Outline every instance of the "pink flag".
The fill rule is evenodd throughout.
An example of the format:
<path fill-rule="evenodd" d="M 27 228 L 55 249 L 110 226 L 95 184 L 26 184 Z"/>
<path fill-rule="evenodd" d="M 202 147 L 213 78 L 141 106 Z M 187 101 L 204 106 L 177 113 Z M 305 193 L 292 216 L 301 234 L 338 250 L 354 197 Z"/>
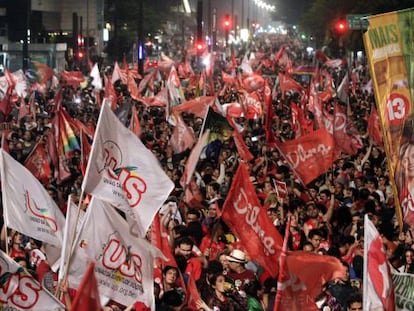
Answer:
<path fill-rule="evenodd" d="M 199 159 L 201 153 L 207 142 L 207 139 L 209 135 L 209 130 L 206 130 L 203 134 L 198 140 L 191 152 L 186 163 L 183 175 L 182 174 L 181 185 L 184 189 L 185 188 L 187 187 L 191 180 L 191 178 L 194 172 Z"/>
<path fill-rule="evenodd" d="M 175 154 L 181 153 L 188 149 L 192 147 L 195 141 L 195 137 L 194 132 L 191 128 L 187 126 L 179 113 L 174 114 L 176 125 L 170 138 L 170 144 Z"/>

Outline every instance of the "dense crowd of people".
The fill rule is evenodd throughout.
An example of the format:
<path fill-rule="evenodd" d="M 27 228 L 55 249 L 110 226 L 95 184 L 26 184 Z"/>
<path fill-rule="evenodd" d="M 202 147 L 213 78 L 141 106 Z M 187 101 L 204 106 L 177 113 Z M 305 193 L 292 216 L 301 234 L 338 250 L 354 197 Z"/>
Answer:
<path fill-rule="evenodd" d="M 384 151 L 368 134 L 368 118 L 375 104 L 374 96 L 367 86 L 370 78 L 366 66 L 357 62 L 330 70 L 337 86 L 348 71 L 358 70 L 358 77 L 349 88 L 348 116 L 363 145 L 354 155 L 343 154 L 331 165 L 331 169 L 307 185 L 301 184 L 278 149 L 267 145 L 264 117 L 246 120 L 242 117 L 237 120 L 244 128 L 244 140 L 254 158 L 249 162 L 250 176 L 258 197 L 269 218 L 283 237 L 288 218 L 290 222 L 289 251 L 300 250 L 334 256 L 340 260 L 348 273 L 346 278 L 329 281 L 315 301 L 319 310 L 362 310 L 362 290 L 364 247 L 364 215 L 368 215 L 381 234 L 389 261 L 396 270 L 413 274 L 413 240 L 411 228 L 405 226 L 400 234 L 395 210 L 393 190 L 390 183 Z M 278 280 L 271 277 L 250 255 L 220 216 L 229 189 L 240 160 L 235 143 L 231 140 L 217 140 L 208 146 L 199 159 L 193 180 L 198 192 L 196 203 L 185 201 L 185 191 L 180 182 L 190 150 L 175 154 L 170 143 L 173 127 L 165 118 L 165 107 L 148 107 L 130 97 L 127 85 L 118 80 L 114 85 L 118 98 L 116 111 L 120 114 L 124 105 L 131 104 L 135 106 L 142 131 L 141 140 L 156 156 L 176 187 L 160 211 L 162 223 L 169 234 L 168 238 L 177 264 L 158 267 L 154 279 L 157 310 L 186 310 L 195 305 L 200 310 L 240 311 L 245 310 L 254 311 L 273 310 Z M 18 106 L 14 109 L 6 121 L 10 123 L 10 129 L 2 142 L 16 160 L 23 163 L 37 142 L 45 138 L 51 127 L 57 89 L 51 89 L 46 93 L 34 92 L 35 113 L 20 118 Z M 41 243 L 12 230 L 2 232 L 3 251 L 8 246 L 9 255 L 32 272 L 45 287 L 54 292 L 58 286 L 56 274 L 47 266 Z M 283 68 L 273 65 L 261 71 L 273 90 L 273 129 L 279 142 L 295 139 L 295 125 L 292 121 L 292 103 L 299 104 L 300 97 L 293 91 L 283 94 L 276 84 L 277 72 Z M 63 85 L 63 107 L 72 117 L 81 121 L 89 128 L 94 129 L 100 110 L 96 96 L 102 96 L 90 84 L 85 87 Z M 67 162 L 71 177 L 60 184 L 52 175 L 45 184 L 50 194 L 64 212 L 68 194 L 80 196 L 82 177 L 80 166 L 81 154 L 79 149 Z M 266 59 L 272 60 L 282 44 L 290 46 L 290 56 L 295 66 L 309 65 L 312 59 L 305 55 L 296 39 L 284 42 L 279 38 L 275 40 L 259 40 L 234 58 L 240 63 L 245 53 L 264 54 Z M 214 73 L 214 89 L 207 89 L 207 96 L 220 91 L 218 98 L 221 104 L 240 101 L 241 92 L 234 85 L 221 92 L 223 85 L 222 72 L 228 70 L 228 62 L 217 61 Z M 190 305 L 185 285 L 190 274 L 195 280 L 201 299 Z M 183 119 L 198 137 L 202 128 L 202 119 L 183 112 Z M 129 310 L 135 306 L 125 306 L 110 300 L 104 310 Z M 282 199 L 276 188 L 275 181 L 286 183 L 287 193 Z M 186 89 L 184 95 L 187 100 L 196 97 L 196 89 Z M 346 105 L 336 98 L 324 103 L 328 110 L 330 105 Z M 155 83 L 155 94 L 162 88 L 161 80 Z M 66 293 L 71 284 L 60 284 L 62 291 Z M 301 85 L 308 88 L 310 80 L 304 80 Z M 313 121 L 312 113 L 308 112 L 308 120 Z"/>

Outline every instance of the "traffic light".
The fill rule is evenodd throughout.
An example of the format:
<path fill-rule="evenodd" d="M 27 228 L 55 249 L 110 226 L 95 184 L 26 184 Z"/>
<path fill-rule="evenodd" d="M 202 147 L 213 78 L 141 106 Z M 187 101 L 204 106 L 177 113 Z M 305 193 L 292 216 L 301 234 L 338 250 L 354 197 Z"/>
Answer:
<path fill-rule="evenodd" d="M 80 61 L 84 59 L 85 55 L 84 51 L 83 50 L 79 50 L 77 53 L 77 59 Z"/>
<path fill-rule="evenodd" d="M 228 14 L 225 16 L 224 22 L 224 26 L 227 31 L 227 29 L 229 30 L 231 26 L 231 22 L 230 17 Z"/>
<path fill-rule="evenodd" d="M 232 24 L 231 19 L 229 14 L 226 14 L 224 19 L 224 23 L 225 37 L 226 46 L 228 46 L 229 38 L 229 33 L 232 26 Z"/>
<path fill-rule="evenodd" d="M 199 43 L 196 43 L 196 46 L 197 52 L 201 52 L 202 51 L 204 47 L 202 43 L 201 42 L 197 42 Z"/>
<path fill-rule="evenodd" d="M 335 32 L 339 35 L 343 35 L 347 30 L 348 29 L 347 26 L 346 22 L 342 20 L 339 21 L 338 21 L 334 24 L 334 28 Z"/>

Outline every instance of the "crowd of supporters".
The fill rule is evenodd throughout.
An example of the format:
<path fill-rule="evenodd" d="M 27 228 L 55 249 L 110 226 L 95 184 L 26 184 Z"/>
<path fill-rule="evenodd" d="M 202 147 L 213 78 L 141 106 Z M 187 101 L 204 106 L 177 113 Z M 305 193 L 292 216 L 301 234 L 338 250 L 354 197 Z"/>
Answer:
<path fill-rule="evenodd" d="M 286 224 L 290 218 L 289 251 L 301 250 L 337 257 L 348 272 L 346 278 L 329 281 L 325 284 L 316 304 L 322 310 L 362 310 L 362 290 L 364 247 L 364 215 L 368 215 L 381 234 L 389 261 L 399 271 L 413 273 L 413 241 L 411 228 L 405 226 L 400 234 L 394 203 L 394 197 L 387 169 L 386 158 L 382 148 L 368 134 L 368 119 L 375 105 L 374 96 L 368 87 L 369 77 L 365 65 L 356 63 L 329 69 L 337 86 L 347 71 L 358 70 L 358 77 L 349 88 L 348 121 L 360 139 L 361 147 L 353 154 L 341 154 L 328 171 L 306 186 L 301 183 L 278 149 L 267 144 L 264 115 L 253 119 L 238 118 L 237 122 L 244 127 L 244 140 L 253 158 L 248 164 L 250 176 L 263 209 L 283 237 Z M 210 143 L 199 159 L 191 185 L 197 190 L 197 199 L 189 203 L 185 198 L 185 190 L 180 182 L 191 150 L 175 153 L 170 142 L 173 127 L 166 119 L 165 107 L 149 107 L 131 98 L 127 85 L 118 80 L 114 85 L 118 96 L 116 113 L 127 120 L 132 117 L 130 112 L 123 116 L 125 106 L 132 104 L 136 109 L 142 133 L 141 140 L 156 156 L 176 187 L 160 211 L 161 221 L 168 233 L 168 238 L 178 266 L 157 267 L 154 280 L 157 310 L 190 310 L 186 285 L 189 275 L 194 278 L 201 298 L 195 303 L 198 309 L 219 311 L 256 310 L 273 310 L 278 281 L 269 275 L 255 260 L 220 217 L 224 203 L 240 159 L 233 139 L 220 139 Z M 54 114 L 56 88 L 43 93 L 34 92 L 34 113 L 20 118 L 18 104 L 6 120 L 11 126 L 1 145 L 7 144 L 8 152 L 23 164 L 37 142 L 46 139 Z M 46 288 L 55 291 L 58 285 L 56 275 L 47 265 L 41 243 L 9 229 L 2 234 L 3 249 L 8 249 L 9 255 L 33 273 Z M 296 126 L 292 118 L 292 103 L 299 104 L 300 96 L 294 91 L 283 93 L 275 84 L 278 70 L 285 70 L 274 65 L 261 71 L 273 90 L 273 130 L 278 141 L 282 142 L 294 139 Z M 90 83 L 85 87 L 63 85 L 63 106 L 72 118 L 79 120 L 89 128 L 94 129 L 100 110 L 98 94 Z M 53 173 L 45 185 L 62 210 L 66 210 L 66 199 L 69 194 L 80 197 L 82 180 L 81 153 L 78 149 L 66 162 L 71 176 L 64 181 L 58 181 Z M 309 65 L 312 58 L 304 57 L 298 41 L 282 42 L 278 40 L 258 41 L 235 58 L 239 66 L 245 53 L 262 53 L 269 61 L 274 58 L 282 43 L 290 46 L 290 56 L 295 66 Z M 234 85 L 221 92 L 223 85 L 222 72 L 228 70 L 229 57 L 227 62 L 217 62 L 214 72 L 214 89 L 207 89 L 207 94 L 218 91 L 220 104 L 240 101 L 241 91 Z M 204 120 L 183 112 L 183 119 L 198 137 Z M 111 301 L 106 304 L 105 310 L 121 310 L 134 308 Z M 336 105 L 347 106 L 335 96 L 323 105 L 328 111 Z M 187 100 L 197 96 L 197 89 L 189 88 L 184 93 Z M 276 185 L 277 181 L 286 183 L 286 192 L 282 197 Z M 162 88 L 162 81 L 155 83 L 155 94 Z M 62 291 L 66 292 L 70 284 L 61 284 Z M 313 115 L 308 111 L 307 120 L 312 123 Z M 303 81 L 302 86 L 308 87 L 309 81 Z"/>

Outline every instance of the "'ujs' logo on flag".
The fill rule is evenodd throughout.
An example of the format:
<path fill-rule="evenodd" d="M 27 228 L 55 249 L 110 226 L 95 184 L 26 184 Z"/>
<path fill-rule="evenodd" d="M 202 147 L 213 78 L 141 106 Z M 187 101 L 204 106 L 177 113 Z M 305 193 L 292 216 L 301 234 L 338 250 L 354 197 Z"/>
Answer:
<path fill-rule="evenodd" d="M 147 190 L 147 184 L 144 179 L 137 175 L 137 167 L 133 166 L 122 166 L 122 161 L 123 159 L 122 152 L 117 143 L 111 140 L 108 140 L 103 143 L 104 157 L 104 166 L 98 169 L 99 175 L 105 170 L 110 178 L 104 177 L 104 182 L 116 187 L 121 188 L 125 193 L 116 193 L 122 197 L 126 194 L 126 198 L 131 208 L 137 207 L 141 200 L 142 196 Z"/>
<path fill-rule="evenodd" d="M 107 242 L 102 245 L 102 253 L 95 257 L 96 261 L 100 263 L 104 267 L 97 269 L 98 279 L 104 279 L 109 282 L 99 282 L 105 286 L 105 284 L 110 284 L 112 290 L 119 291 L 124 294 L 133 292 L 136 299 L 137 292 L 144 293 L 143 282 L 143 275 L 142 271 L 143 259 L 140 255 L 134 251 L 130 245 L 126 246 L 120 241 L 119 232 L 115 231 L 107 237 Z M 88 240 L 82 240 L 79 245 L 80 247 L 84 249 L 88 247 Z M 103 269 L 105 269 L 112 272 L 110 273 L 106 273 Z"/>
<path fill-rule="evenodd" d="M 25 206 L 27 210 L 35 216 L 44 220 L 40 220 L 40 224 L 48 225 L 53 232 L 57 232 L 58 230 L 58 226 L 56 220 L 50 217 L 48 213 L 48 209 L 46 206 L 45 208 L 39 207 L 35 200 L 31 197 L 30 192 L 26 189 L 24 193 L 25 201 Z"/>

